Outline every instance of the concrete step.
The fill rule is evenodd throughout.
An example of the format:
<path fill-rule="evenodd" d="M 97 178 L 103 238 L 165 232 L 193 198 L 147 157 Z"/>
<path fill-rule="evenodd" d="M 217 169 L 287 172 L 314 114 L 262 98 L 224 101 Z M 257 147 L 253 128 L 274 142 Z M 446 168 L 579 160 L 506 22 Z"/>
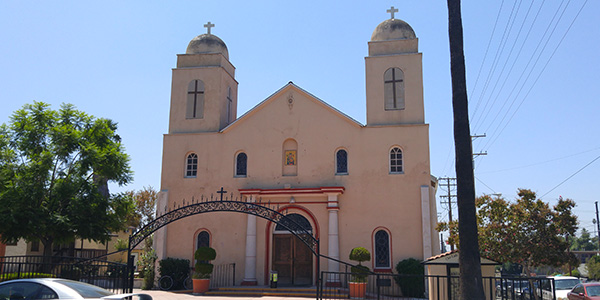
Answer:
<path fill-rule="evenodd" d="M 302 288 L 286 287 L 280 288 L 246 287 L 229 287 L 225 288 L 220 288 L 204 293 L 204 295 L 211 296 L 238 296 L 255 297 L 270 296 L 293 297 L 297 297 L 316 298 L 317 291 L 315 287 L 307 288 Z"/>

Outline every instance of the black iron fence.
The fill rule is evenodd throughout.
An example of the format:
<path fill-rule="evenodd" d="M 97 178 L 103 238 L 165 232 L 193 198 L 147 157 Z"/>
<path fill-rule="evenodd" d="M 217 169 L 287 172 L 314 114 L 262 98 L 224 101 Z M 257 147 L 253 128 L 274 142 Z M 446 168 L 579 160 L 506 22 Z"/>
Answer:
<path fill-rule="evenodd" d="M 88 259 L 72 257 L 51 257 L 49 258 L 41 256 L 5 256 L 0 258 L 0 281 L 4 281 L 23 278 L 33 278 L 48 277 L 69 279 L 89 283 L 112 291 L 116 293 L 126 292 L 128 283 L 127 278 L 127 266 L 123 264 L 101 260 Z"/>
<path fill-rule="evenodd" d="M 395 274 L 362 274 L 321 272 L 318 290 L 318 299 L 376 299 L 380 300 L 405 299 L 458 300 L 459 285 L 458 276 L 409 275 Z M 483 277 L 483 283 L 486 299 L 493 300 L 517 300 L 534 299 L 534 293 L 538 295 L 537 299 L 554 300 L 556 295 L 551 289 L 553 279 L 537 277 L 529 278 L 517 278 Z"/>
<path fill-rule="evenodd" d="M 210 285 L 210 289 L 215 288 L 233 286 L 235 285 L 235 274 L 236 268 L 235 263 L 231 263 L 227 264 L 215 265 L 213 272 L 211 276 Z"/>

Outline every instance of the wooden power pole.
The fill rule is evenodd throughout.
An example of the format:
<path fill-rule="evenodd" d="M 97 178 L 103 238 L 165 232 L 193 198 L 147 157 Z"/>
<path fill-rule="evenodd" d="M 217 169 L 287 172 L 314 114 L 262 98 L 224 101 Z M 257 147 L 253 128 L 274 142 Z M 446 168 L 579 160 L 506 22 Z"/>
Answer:
<path fill-rule="evenodd" d="M 485 300 L 483 288 L 476 217 L 474 179 L 470 130 L 469 125 L 465 66 L 463 46 L 463 35 L 461 13 L 461 0 L 447 0 L 449 19 L 449 35 L 451 63 L 452 95 L 454 122 L 454 128 L 457 186 L 457 199 L 459 218 L 459 242 L 460 250 L 459 254 L 460 284 L 460 300 Z"/>

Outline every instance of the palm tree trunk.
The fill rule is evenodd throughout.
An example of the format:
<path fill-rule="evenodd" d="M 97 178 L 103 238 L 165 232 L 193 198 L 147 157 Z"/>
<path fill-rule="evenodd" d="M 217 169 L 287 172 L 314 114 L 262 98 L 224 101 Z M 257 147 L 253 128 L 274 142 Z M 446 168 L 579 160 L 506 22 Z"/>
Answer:
<path fill-rule="evenodd" d="M 452 97 L 454 120 L 454 129 L 457 183 L 457 192 L 459 219 L 459 236 L 460 300 L 472 300 L 485 299 L 483 288 L 476 219 L 474 179 L 473 170 L 471 140 L 469 124 L 464 55 L 463 50 L 463 39 L 460 0 L 447 0 L 449 16 L 449 36 L 451 61 Z"/>

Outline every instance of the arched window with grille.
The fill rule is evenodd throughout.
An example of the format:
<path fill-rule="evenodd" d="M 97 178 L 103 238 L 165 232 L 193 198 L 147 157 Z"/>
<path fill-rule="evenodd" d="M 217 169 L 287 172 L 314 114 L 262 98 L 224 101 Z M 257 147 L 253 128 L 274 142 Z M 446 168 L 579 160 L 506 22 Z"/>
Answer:
<path fill-rule="evenodd" d="M 346 150 L 342 149 L 341 149 L 336 152 L 336 175 L 343 175 L 348 174 L 348 155 Z"/>
<path fill-rule="evenodd" d="M 198 162 L 198 158 L 197 154 L 193 153 L 191 153 L 187 156 L 186 163 L 186 168 L 185 177 L 193 178 L 197 176 Z"/>
<path fill-rule="evenodd" d="M 398 174 L 403 173 L 403 158 L 402 151 L 399 147 L 395 147 L 390 150 L 390 168 L 389 172 L 392 174 Z"/>
<path fill-rule="evenodd" d="M 235 176 L 238 177 L 246 177 L 247 175 L 247 159 L 248 159 L 247 155 L 243 152 L 236 154 L 236 165 Z"/>
<path fill-rule="evenodd" d="M 197 238 L 196 249 L 200 248 L 201 247 L 210 247 L 210 235 L 208 231 L 207 231 L 204 230 L 199 233 L 198 232 Z"/>
<path fill-rule="evenodd" d="M 384 74 L 384 88 L 385 110 L 400 110 L 405 108 L 405 100 L 404 95 L 405 91 L 404 84 L 404 75 L 403 71 L 399 68 L 394 67 L 386 70 Z"/>
<path fill-rule="evenodd" d="M 186 118 L 189 119 L 202 119 L 204 110 L 204 85 L 203 81 L 199 80 L 192 80 L 188 85 L 187 97 Z"/>
<path fill-rule="evenodd" d="M 390 240 L 390 236 L 388 232 L 384 229 L 380 229 L 375 232 L 374 237 L 373 245 L 374 243 L 374 269 L 391 269 L 391 257 Z"/>

